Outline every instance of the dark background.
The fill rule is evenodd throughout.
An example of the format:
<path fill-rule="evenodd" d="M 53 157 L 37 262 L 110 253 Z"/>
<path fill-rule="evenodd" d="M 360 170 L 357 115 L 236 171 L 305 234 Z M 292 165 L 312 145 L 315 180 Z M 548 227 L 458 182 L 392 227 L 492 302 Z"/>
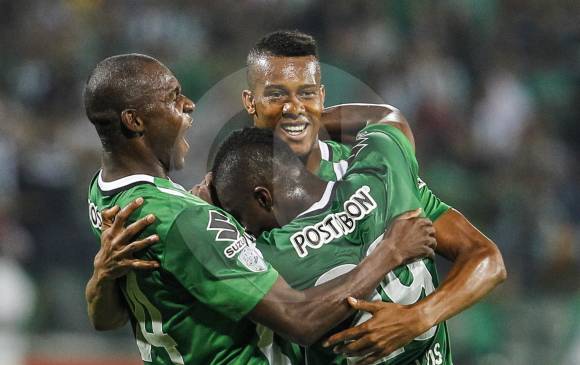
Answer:
<path fill-rule="evenodd" d="M 452 348 L 456 364 L 580 364 L 580 86 L 580 6 L 577 1 L 463 0 L 419 1 L 176 1 L 91 1 L 87 0 L 25 1 L 0 1 L 0 288 L 0 364 L 36 363 L 80 364 L 80 359 L 137 359 L 137 350 L 128 329 L 107 334 L 92 331 L 85 313 L 84 288 L 98 244 L 90 235 L 86 195 L 88 183 L 99 166 L 100 146 L 96 134 L 84 114 L 81 97 L 84 81 L 97 62 L 110 55 L 132 52 L 151 54 L 169 66 L 183 84 L 184 92 L 199 104 L 189 141 L 192 146 L 187 169 L 174 178 L 189 187 L 203 175 L 208 149 L 201 137 L 215 134 L 234 115 L 243 120 L 239 98 L 246 52 L 263 34 L 281 28 L 302 30 L 315 36 L 319 44 L 328 105 L 345 102 L 383 101 L 400 108 L 411 122 L 415 135 L 422 177 L 441 198 L 461 211 L 501 247 L 510 279 L 482 302 L 450 321 Z"/>

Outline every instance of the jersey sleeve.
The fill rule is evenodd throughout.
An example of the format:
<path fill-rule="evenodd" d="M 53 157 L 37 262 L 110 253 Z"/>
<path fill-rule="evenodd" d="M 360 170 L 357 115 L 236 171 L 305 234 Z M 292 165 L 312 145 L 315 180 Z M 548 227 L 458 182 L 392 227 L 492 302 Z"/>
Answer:
<path fill-rule="evenodd" d="M 424 181 L 420 178 L 418 178 L 417 181 L 421 203 L 426 216 L 433 222 L 438 219 L 441 215 L 447 211 L 450 207 L 449 205 L 442 201 L 435 195 Z"/>
<path fill-rule="evenodd" d="M 388 224 L 397 216 L 405 212 L 422 207 L 417 184 L 417 175 L 418 165 L 411 145 L 403 133 L 396 128 L 388 125 L 372 125 L 362 130 L 357 137 L 356 143 L 353 147 L 350 159 L 347 179 L 360 185 L 365 177 L 372 176 L 383 185 L 386 192 L 386 200 L 383 204 L 384 218 Z"/>
<path fill-rule="evenodd" d="M 413 174 L 418 174 L 418 164 L 412 146 L 404 134 L 398 129 L 392 126 L 383 124 L 374 124 L 364 128 L 357 136 L 355 145 L 353 145 L 350 156 L 348 160 L 348 168 L 347 173 L 359 173 L 370 172 L 381 175 L 387 174 L 390 169 L 404 169 L 409 170 Z"/>
<path fill-rule="evenodd" d="M 228 214 L 218 209 L 193 207 L 183 211 L 174 221 L 166 239 L 166 248 L 161 267 L 168 271 L 199 301 L 233 320 L 238 320 L 245 316 L 270 290 L 278 277 L 278 273 L 264 260 L 260 251 L 256 248 L 253 238 L 245 234 Z"/>

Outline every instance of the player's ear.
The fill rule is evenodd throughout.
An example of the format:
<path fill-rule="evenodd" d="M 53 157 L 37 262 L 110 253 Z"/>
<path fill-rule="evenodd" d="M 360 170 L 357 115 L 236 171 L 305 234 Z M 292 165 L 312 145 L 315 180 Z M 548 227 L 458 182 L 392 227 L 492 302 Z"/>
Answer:
<path fill-rule="evenodd" d="M 138 137 L 143 135 L 145 127 L 142 119 L 138 117 L 136 109 L 126 109 L 121 112 L 120 118 L 121 122 L 122 132 L 127 138 Z"/>
<path fill-rule="evenodd" d="M 322 84 L 321 83 L 320 89 L 321 103 L 324 108 L 325 96 L 325 86 Z"/>
<path fill-rule="evenodd" d="M 254 115 L 256 110 L 255 105 L 255 99 L 253 94 L 252 91 L 245 89 L 247 90 L 243 90 L 242 95 L 242 102 L 246 110 L 250 115 Z"/>
<path fill-rule="evenodd" d="M 270 192 L 267 188 L 261 186 L 257 186 L 254 190 L 254 197 L 260 206 L 264 209 L 268 211 L 272 210 L 273 201 L 272 196 Z"/>

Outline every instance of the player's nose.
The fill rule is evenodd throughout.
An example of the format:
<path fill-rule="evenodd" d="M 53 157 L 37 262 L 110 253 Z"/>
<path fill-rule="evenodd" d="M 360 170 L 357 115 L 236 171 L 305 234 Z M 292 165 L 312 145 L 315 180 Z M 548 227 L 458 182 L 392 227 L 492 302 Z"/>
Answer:
<path fill-rule="evenodd" d="M 192 113 L 194 110 L 196 106 L 194 102 L 190 99 L 186 97 L 185 98 L 183 105 L 183 112 L 186 113 Z"/>
<path fill-rule="evenodd" d="M 288 116 L 293 115 L 297 116 L 303 113 L 304 111 L 304 106 L 301 101 L 297 98 L 296 97 L 292 97 L 292 98 L 288 100 L 289 101 L 285 103 L 283 107 L 283 114 Z"/>

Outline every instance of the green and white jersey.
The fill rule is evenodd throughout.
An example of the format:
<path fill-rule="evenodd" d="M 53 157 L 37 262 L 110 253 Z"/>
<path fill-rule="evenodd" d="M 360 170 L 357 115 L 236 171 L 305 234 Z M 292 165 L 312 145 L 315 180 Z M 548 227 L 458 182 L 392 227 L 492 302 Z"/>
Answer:
<path fill-rule="evenodd" d="M 264 256 L 284 277 L 289 284 L 298 289 L 303 289 L 321 284 L 353 269 L 381 240 L 386 229 L 398 215 L 423 206 L 417 182 L 418 166 L 412 147 L 404 135 L 395 127 L 384 125 L 371 125 L 362 130 L 351 152 L 347 171 L 339 182 L 328 182 L 322 198 L 287 225 L 264 233 L 257 239 L 257 244 Z M 439 284 L 433 259 L 423 259 L 397 268 L 386 276 L 371 299 L 404 304 L 415 303 L 431 293 Z M 418 364 L 423 365 L 452 364 L 446 325 L 442 322 L 384 359 L 378 364 Z M 316 344 L 307 350 L 307 364 L 346 364 L 351 360 L 340 358 Z M 365 321 L 370 316 L 358 314 L 351 325 Z"/>
<path fill-rule="evenodd" d="M 317 175 L 322 179 L 326 181 L 339 181 L 344 175 L 348 167 L 348 160 L 351 151 L 351 147 L 331 140 L 325 141 L 318 141 L 321 155 L 321 160 Z"/>
<path fill-rule="evenodd" d="M 340 181 L 345 174 L 348 168 L 348 160 L 351 153 L 351 146 L 328 140 L 330 141 L 319 141 L 319 146 L 321 153 L 321 162 L 317 174 L 320 178 L 326 181 Z M 450 208 L 447 204 L 443 202 L 435 195 L 421 178 L 417 179 L 420 196 L 421 204 L 426 216 L 434 222 L 439 216 Z"/>
<path fill-rule="evenodd" d="M 159 242 L 144 251 L 140 257 L 160 262 L 160 269 L 152 271 L 134 271 L 118 281 L 131 314 L 132 327 L 142 359 L 146 364 L 201 364 L 262 365 L 273 363 L 267 358 L 272 352 L 272 343 L 260 341 L 255 323 L 243 318 L 269 292 L 279 274 L 266 262 L 255 246 L 255 242 L 229 214 L 192 195 L 170 180 L 144 175 L 133 175 L 111 182 L 103 182 L 100 173 L 91 182 L 89 194 L 90 218 L 95 236 L 100 237 L 101 211 L 115 205 L 124 206 L 139 197 L 144 197 L 144 203 L 132 216 L 133 221 L 153 212 L 157 220 L 142 233 L 144 237 L 157 232 L 160 238 Z M 290 363 L 282 353 L 279 358 Z"/>

